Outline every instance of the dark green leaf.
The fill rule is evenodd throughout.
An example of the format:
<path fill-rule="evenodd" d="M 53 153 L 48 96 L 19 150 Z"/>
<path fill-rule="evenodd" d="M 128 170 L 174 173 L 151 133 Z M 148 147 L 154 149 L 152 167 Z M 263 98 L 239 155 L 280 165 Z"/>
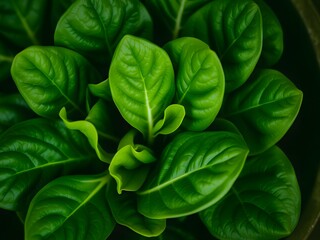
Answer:
<path fill-rule="evenodd" d="M 299 111 L 302 102 L 303 94 L 288 78 L 278 71 L 269 69 L 257 71 L 248 82 L 230 96 L 226 103 L 225 113 L 226 117 L 234 123 L 240 131 L 248 144 L 250 150 L 250 154 L 256 154 L 264 151 L 279 141 L 292 125 Z"/>
<path fill-rule="evenodd" d="M 205 129 L 211 124 L 221 108 L 224 94 L 225 84 L 224 73 L 220 61 L 215 52 L 212 51 L 207 44 L 195 38 L 187 37 L 183 37 L 172 41 L 165 45 L 165 47 L 172 61 L 175 68 L 176 78 L 176 102 L 184 106 L 186 111 L 186 116 L 184 120 L 183 125 L 186 129 L 194 131 L 201 131 Z"/>
<path fill-rule="evenodd" d="M 32 119 L 17 124 L 5 131 L 0 137 L 0 207 L 12 210 L 21 210 L 28 204 L 31 198 L 39 189 L 50 181 L 58 176 L 72 173 L 91 166 L 96 162 L 96 155 L 88 145 L 87 139 L 80 133 L 68 130 L 61 121 L 54 121 L 43 119 Z"/>
<path fill-rule="evenodd" d="M 211 233 L 219 239 L 238 240 L 260 240 L 281 239 L 291 234 L 299 220 L 301 199 L 299 187 L 294 170 L 290 162 L 282 151 L 278 147 L 274 147 L 259 155 L 248 159 L 239 177 L 229 193 L 218 203 L 200 213 L 201 218 Z"/>
<path fill-rule="evenodd" d="M 90 82 L 101 81 L 101 77 L 98 73 L 86 59 L 74 51 L 59 47 L 47 46 L 32 46 L 15 55 L 11 70 L 12 76 L 20 92 L 30 107 L 34 111 L 41 116 L 53 118 L 57 118 L 61 108 L 65 106 L 70 112 L 75 111 L 78 113 L 85 115 L 84 110 L 83 112 L 87 84 Z"/>
<path fill-rule="evenodd" d="M 248 150 L 242 138 L 237 134 L 222 131 L 220 132 L 205 132 L 199 133 L 189 132 L 185 132 L 178 135 L 167 146 L 164 150 L 158 165 L 154 168 L 142 189 L 138 193 L 138 208 L 139 212 L 148 217 L 158 219 L 170 218 L 188 215 L 202 210 L 210 206 L 221 199 L 229 190 L 240 173 L 248 152 Z"/>
<path fill-rule="evenodd" d="M 87 175 L 85 176 L 66 176 L 55 179 L 38 192 L 31 202 L 25 222 L 25 240 L 40 239 L 76 240 L 105 240 L 113 230 L 115 223 L 108 206 L 105 196 L 106 186 L 110 177 L 107 175 L 100 175 L 96 176 Z"/>

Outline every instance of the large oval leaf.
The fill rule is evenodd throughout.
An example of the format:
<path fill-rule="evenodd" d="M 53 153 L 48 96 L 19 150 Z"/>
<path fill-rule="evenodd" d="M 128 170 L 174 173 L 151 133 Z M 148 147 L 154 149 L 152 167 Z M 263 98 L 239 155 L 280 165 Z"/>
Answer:
<path fill-rule="evenodd" d="M 258 70 L 246 84 L 232 94 L 226 103 L 225 113 L 227 118 L 233 122 L 238 128 L 247 142 L 250 150 L 250 154 L 256 154 L 264 151 L 279 141 L 292 125 L 299 111 L 302 102 L 303 94 L 288 78 L 281 73 L 275 70 Z"/>
<path fill-rule="evenodd" d="M 259 155 L 248 159 L 239 177 L 229 193 L 218 203 L 200 213 L 201 218 L 211 233 L 219 239 L 242 240 L 258 240 L 281 239 L 291 234 L 299 220 L 301 199 L 299 187 L 294 170 L 290 162 L 282 151 L 278 147 L 274 147 Z"/>
<path fill-rule="evenodd" d="M 143 236 L 149 237 L 158 236 L 163 232 L 166 227 L 166 220 L 162 219 L 150 219 L 140 214 L 137 210 L 137 205 L 136 194 L 128 192 L 124 192 L 117 195 L 116 184 L 113 180 L 107 187 L 107 200 L 109 204 L 112 213 L 117 223 L 127 227 L 139 234 Z"/>
<path fill-rule="evenodd" d="M 153 141 L 153 127 L 162 115 L 166 107 L 170 104 L 174 94 L 175 89 L 174 84 L 174 71 L 169 57 L 165 51 L 156 45 L 143 39 L 127 35 L 121 41 L 116 49 L 110 69 L 109 76 L 109 82 L 113 99 L 121 114 L 127 122 L 142 133 L 149 143 Z"/>
<path fill-rule="evenodd" d="M 12 1 L 0 1 L 0 35 L 5 36 L 9 41 L 14 43 L 22 48 L 32 45 L 36 44 L 40 44 L 41 40 L 42 40 L 44 31 L 42 31 L 44 26 L 45 21 L 44 20 L 48 3 L 48 1 L 26 0 L 16 0 Z"/>
<path fill-rule="evenodd" d="M 248 153 L 246 145 L 240 136 L 233 133 L 220 131 L 222 132 L 205 132 L 201 133 L 185 132 L 177 136 L 165 149 L 158 164 L 150 174 L 143 189 L 138 192 L 138 210 L 144 215 L 148 217 L 157 219 L 170 218 L 187 215 L 203 210 L 218 201 L 227 193 L 238 176 L 241 170 Z"/>
<path fill-rule="evenodd" d="M 241 86 L 248 78 L 254 69 L 259 59 L 262 48 L 262 22 L 260 10 L 257 4 L 250 0 L 215 0 L 203 7 L 188 19 L 182 32 L 182 36 L 193 36 L 198 38 L 209 44 L 212 49 L 216 51 L 222 63 L 225 72 L 226 86 L 226 91 L 229 92 Z"/>
<path fill-rule="evenodd" d="M 31 202 L 27 215 L 25 223 L 25 240 L 39 239 L 80 240 L 105 240 L 113 230 L 115 223 L 110 211 L 105 196 L 106 186 L 110 177 L 107 175 L 90 176 L 66 176 L 56 179 L 48 184 L 42 189 L 37 194 Z"/>
<path fill-rule="evenodd" d="M 3 133 L 0 138 L 0 207 L 12 210 L 21 210 L 27 205 L 35 193 L 44 185 L 58 176 L 85 169 L 97 162 L 95 153 L 88 145 L 87 139 L 78 132 L 68 130 L 61 121 L 54 121 L 43 119 L 32 119 L 15 125 Z"/>
<path fill-rule="evenodd" d="M 83 109 L 87 84 L 90 82 L 101 81 L 101 77 L 98 73 L 86 59 L 74 51 L 59 47 L 47 46 L 32 46 L 15 55 L 11 70 L 12 76 L 21 94 L 29 105 L 38 115 L 53 118 L 57 118 L 61 108 L 65 106 L 70 112 L 75 111 L 79 114 L 84 114 Z"/>
<path fill-rule="evenodd" d="M 217 115 L 221 107 L 224 95 L 225 82 L 223 69 L 219 60 L 215 52 L 211 50 L 207 44 L 195 38 L 187 37 L 183 37 L 172 41 L 165 45 L 165 48 L 171 59 L 175 68 L 176 76 L 176 102 L 184 106 L 186 111 L 186 116 L 184 119 L 183 125 L 186 129 L 194 131 L 201 131 L 207 128 L 213 121 Z"/>
<path fill-rule="evenodd" d="M 145 8 L 138 0 L 124 0 L 120 1 L 108 0 L 80 0 L 71 5 L 71 6 L 60 19 L 57 25 L 54 38 L 56 45 L 63 46 L 74 50 L 80 53 L 104 68 L 104 73 L 108 69 L 114 50 L 124 35 L 129 34 L 136 35 L 144 38 L 151 39 L 152 35 L 152 20 Z"/>

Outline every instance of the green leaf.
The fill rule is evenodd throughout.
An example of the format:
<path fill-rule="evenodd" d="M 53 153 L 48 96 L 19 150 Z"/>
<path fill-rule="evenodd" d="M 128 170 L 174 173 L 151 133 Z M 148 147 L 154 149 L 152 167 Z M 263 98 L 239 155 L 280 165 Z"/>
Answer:
<path fill-rule="evenodd" d="M 109 175 L 86 175 L 82 176 L 66 176 L 55 179 L 38 192 L 31 202 L 27 215 L 25 223 L 25 240 L 40 239 L 78 240 L 105 240 L 114 229 L 115 223 L 106 201 L 105 197 L 106 185 L 109 180 Z"/>
<path fill-rule="evenodd" d="M 44 33 L 43 29 L 45 21 L 44 22 L 47 7 L 48 5 L 48 1 L 28 0 L 16 0 L 12 1 L 0 1 L 0 35 L 4 36 L 7 40 L 22 48 L 32 45 L 39 45 L 44 36 L 43 32 Z"/>
<path fill-rule="evenodd" d="M 265 67 L 269 67 L 277 63 L 280 59 L 282 55 L 284 46 L 283 45 L 284 41 L 283 38 L 283 34 L 282 27 L 276 15 L 270 7 L 266 4 L 264 0 L 254 0 L 258 5 L 260 9 L 262 15 L 263 29 L 263 45 L 260 59 L 259 60 L 259 64 Z"/>
<path fill-rule="evenodd" d="M 113 154 L 109 153 L 108 153 L 100 146 L 99 141 L 99 135 L 97 129 L 95 125 L 89 121 L 85 120 L 69 121 L 67 117 L 66 109 L 62 108 L 59 114 L 60 117 L 63 121 L 66 127 L 71 130 L 77 130 L 84 134 L 88 140 L 91 146 L 95 151 L 97 155 L 98 158 L 102 161 L 108 163 L 110 163 L 113 156 Z"/>
<path fill-rule="evenodd" d="M 172 133 L 176 131 L 180 126 L 185 116 L 185 109 L 182 105 L 178 104 L 171 104 L 165 109 L 164 114 L 164 118 L 159 120 L 155 125 L 153 131 L 154 131 L 153 135 L 156 136 L 160 134 L 167 135 Z"/>
<path fill-rule="evenodd" d="M 92 168 L 93 164 L 98 161 L 94 152 L 88 145 L 87 139 L 77 132 L 68 130 L 61 121 L 55 121 L 44 119 L 32 119 L 17 124 L 11 127 L 0 136 L 0 207 L 5 209 L 14 210 L 23 210 L 37 191 L 50 181 L 58 176 L 77 172 L 84 169 Z"/>
<path fill-rule="evenodd" d="M 224 70 L 226 82 L 226 92 L 230 92 L 242 85 L 248 78 L 254 69 L 259 59 L 262 48 L 262 17 L 258 5 L 250 0 L 215 0 L 199 10 L 188 19 L 182 32 L 182 36 L 193 36 L 198 38 L 209 44 L 212 49 L 217 52 L 222 64 Z"/>
<path fill-rule="evenodd" d="M 0 94 L 0 134 L 5 130 L 17 123 L 29 119 L 33 117 L 35 117 L 35 115 L 32 111 L 28 106 L 20 94 L 16 93 L 10 94 Z"/>
<path fill-rule="evenodd" d="M 286 133 L 293 123 L 299 111 L 302 102 L 303 94 L 288 78 L 281 73 L 275 70 L 265 69 L 256 72 L 248 82 L 230 96 L 226 103 L 226 107 L 224 112 L 227 119 L 231 120 L 235 124 L 242 134 L 246 141 L 250 150 L 250 154 L 256 154 L 264 151 L 278 142 Z"/>
<path fill-rule="evenodd" d="M 124 0 L 120 1 L 106 0 L 80 0 L 71 5 L 71 6 L 60 19 L 57 25 L 54 40 L 56 45 L 63 46 L 75 50 L 94 62 L 99 66 L 103 66 L 105 73 L 108 68 L 115 49 L 117 45 L 125 34 L 129 34 L 136 35 L 151 40 L 153 28 L 151 18 L 143 5 L 137 0 Z"/>
<path fill-rule="evenodd" d="M 166 220 L 152 219 L 146 217 L 140 214 L 137 210 L 137 205 L 136 194 L 128 192 L 124 192 L 121 194 L 116 194 L 116 185 L 114 181 L 111 181 L 107 188 L 107 199 L 113 216 L 118 224 L 120 224 L 129 228 L 140 235 L 147 237 L 154 237 L 159 235 L 165 230 L 166 226 Z"/>
<path fill-rule="evenodd" d="M 32 110 L 41 116 L 52 118 L 57 118 L 61 108 L 65 106 L 71 112 L 75 111 L 79 114 L 85 115 L 84 111 L 83 113 L 87 85 L 89 82 L 100 81 L 101 76 L 97 72 L 87 60 L 79 54 L 71 50 L 59 47 L 49 46 L 32 46 L 15 55 L 11 70 L 12 76 L 20 92 Z"/>
<path fill-rule="evenodd" d="M 143 187 L 138 193 L 138 211 L 147 217 L 157 219 L 171 218 L 193 214 L 210 206 L 220 200 L 229 190 L 240 173 L 248 152 L 246 144 L 238 134 L 220 131 L 222 132 L 204 132 L 200 133 L 188 132 L 181 133 L 174 138 L 172 142 L 167 145 L 162 154 L 159 163 L 149 175 L 150 176 Z"/>
<path fill-rule="evenodd" d="M 91 93 L 92 94 L 97 97 L 98 97 L 107 101 L 112 101 L 112 97 L 110 88 L 109 81 L 108 79 L 105 80 L 99 83 L 95 84 L 88 84 L 88 87 Z"/>
<path fill-rule="evenodd" d="M 229 193 L 218 203 L 200 213 L 201 218 L 204 223 L 212 234 L 219 239 L 242 240 L 250 239 L 255 240 L 281 239 L 291 234 L 298 222 L 300 214 L 301 196 L 294 170 L 290 162 L 282 151 L 276 147 L 272 148 L 261 154 L 247 160 L 242 172 Z"/>
<path fill-rule="evenodd" d="M 175 68 L 176 78 L 176 102 L 183 105 L 186 111 L 186 116 L 184 120 L 183 125 L 186 129 L 194 131 L 201 131 L 205 129 L 211 124 L 221 108 L 224 94 L 225 83 L 224 74 L 220 61 L 215 52 L 211 50 L 207 44 L 195 38 L 187 37 L 183 37 L 172 41 L 165 45 L 165 48 L 171 59 Z"/>
<path fill-rule="evenodd" d="M 150 168 L 150 163 L 154 162 L 156 159 L 151 150 L 143 146 L 139 145 L 131 146 L 133 145 L 126 145 L 118 150 L 113 158 L 109 167 L 110 175 L 116 180 L 117 184 L 117 190 L 120 195 L 123 190 L 128 191 L 137 191 L 141 187 L 148 175 Z"/>
<path fill-rule="evenodd" d="M 141 132 L 149 143 L 153 143 L 153 128 L 162 115 L 166 107 L 170 104 L 174 94 L 175 89 L 174 84 L 174 71 L 169 57 L 165 51 L 156 45 L 141 38 L 127 35 L 121 41 L 116 49 L 110 69 L 109 76 L 109 82 L 113 99 L 121 114 L 126 121 L 132 126 Z"/>
<path fill-rule="evenodd" d="M 6 42 L 1 39 L 0 42 L 0 84 L 3 80 L 4 81 L 10 77 L 10 70 L 13 59 L 14 58 L 14 54 L 9 46 L 7 42 Z"/>

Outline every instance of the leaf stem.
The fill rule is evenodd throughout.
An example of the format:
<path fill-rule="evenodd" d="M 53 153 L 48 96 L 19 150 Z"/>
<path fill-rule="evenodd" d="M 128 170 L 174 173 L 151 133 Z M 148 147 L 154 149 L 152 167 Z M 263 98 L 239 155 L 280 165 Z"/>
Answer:
<path fill-rule="evenodd" d="M 178 37 L 180 29 L 181 29 L 181 23 L 184 10 L 186 4 L 186 0 L 182 0 L 177 16 L 175 26 L 173 33 L 173 39 L 176 39 Z"/>

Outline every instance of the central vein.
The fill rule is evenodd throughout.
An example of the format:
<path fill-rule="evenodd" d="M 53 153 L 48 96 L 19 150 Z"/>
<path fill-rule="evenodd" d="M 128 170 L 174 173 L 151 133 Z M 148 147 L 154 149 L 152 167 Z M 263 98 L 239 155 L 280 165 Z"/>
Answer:
<path fill-rule="evenodd" d="M 178 36 L 180 30 L 182 18 L 186 3 L 187 0 L 182 0 L 180 4 L 179 10 L 177 15 L 176 20 L 175 27 L 173 33 L 173 39 L 176 39 Z"/>

